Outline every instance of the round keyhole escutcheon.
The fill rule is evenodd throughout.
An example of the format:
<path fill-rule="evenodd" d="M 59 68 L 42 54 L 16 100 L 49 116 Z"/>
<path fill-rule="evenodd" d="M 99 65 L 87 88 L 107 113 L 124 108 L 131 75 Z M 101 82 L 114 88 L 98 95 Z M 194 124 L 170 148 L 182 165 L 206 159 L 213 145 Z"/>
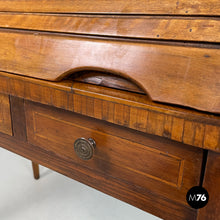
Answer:
<path fill-rule="evenodd" d="M 93 157 L 95 146 L 96 148 L 96 144 L 95 141 L 91 138 L 85 139 L 87 138 L 80 137 L 82 138 L 78 138 L 74 143 L 74 150 L 78 157 L 82 159 L 83 160 L 89 160 Z"/>

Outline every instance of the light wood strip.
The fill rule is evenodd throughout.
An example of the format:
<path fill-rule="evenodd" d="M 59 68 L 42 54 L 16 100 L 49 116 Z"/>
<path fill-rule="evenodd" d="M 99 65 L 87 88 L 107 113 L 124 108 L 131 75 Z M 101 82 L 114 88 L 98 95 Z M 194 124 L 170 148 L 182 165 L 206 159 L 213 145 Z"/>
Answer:
<path fill-rule="evenodd" d="M 74 93 L 74 112 L 79 113 L 83 112 L 82 111 L 82 96 L 80 95 L 75 95 Z"/>
<path fill-rule="evenodd" d="M 64 91 L 63 91 L 56 90 L 52 92 L 52 102 L 55 106 L 59 106 L 61 108 L 68 109 L 68 98 L 69 98 L 67 93 Z"/>
<path fill-rule="evenodd" d="M 143 109 L 137 109 L 136 118 L 136 129 L 142 131 L 146 132 L 147 127 L 148 119 L 149 112 Z"/>
<path fill-rule="evenodd" d="M 167 138 L 171 138 L 172 129 L 173 117 L 169 115 L 164 115 L 164 129 L 163 136 Z"/>
<path fill-rule="evenodd" d="M 0 11 L 8 11 L 31 12 L 45 12 L 68 13 L 106 13 L 129 14 L 168 14 L 191 15 L 189 14 L 198 15 L 220 15 L 220 4 L 218 0 L 209 0 L 208 2 L 205 0 L 185 0 L 181 1 L 165 0 L 161 1 L 153 0 L 113 0 L 109 1 L 103 0 L 98 0 L 94 1 L 88 0 L 66 0 L 65 3 L 60 0 L 28 0 L 30 1 L 22 0 L 0 0 Z"/>
<path fill-rule="evenodd" d="M 193 145 L 194 141 L 195 131 L 195 124 L 191 121 L 189 121 L 185 120 L 184 126 L 183 141 L 185 143 L 191 145 Z"/>
<path fill-rule="evenodd" d="M 194 141 L 193 145 L 200 147 L 204 147 L 203 146 L 205 131 L 205 125 L 201 123 L 195 123 L 194 121 L 195 126 L 195 130 Z"/>
<path fill-rule="evenodd" d="M 184 124 L 184 119 L 179 118 L 175 117 L 173 117 L 172 131 L 171 138 L 171 139 L 181 142 L 183 142 L 183 138 Z"/>
<path fill-rule="evenodd" d="M 28 98 L 33 97 L 33 99 L 39 100 L 39 102 L 41 102 L 42 94 L 41 96 L 42 88 L 42 87 L 37 86 L 39 85 L 34 84 L 32 88 L 30 87 L 24 87 L 25 91 L 25 93 Z M 52 97 L 53 96 L 52 93 L 50 97 L 51 101 L 49 102 L 53 102 Z"/>
<path fill-rule="evenodd" d="M 212 18 L 208 19 L 203 18 L 163 17 L 145 16 L 139 17 L 123 16 L 95 15 L 91 16 L 87 15 L 80 15 L 76 16 L 66 15 L 34 14 L 0 13 L 0 27 L 7 28 L 11 28 L 31 30 L 49 31 L 56 32 L 61 32 L 78 34 L 105 35 L 109 36 L 126 37 L 152 39 L 181 40 L 188 41 L 197 41 L 220 42 L 220 37 L 219 33 L 220 27 L 220 20 L 217 18 Z"/>
<path fill-rule="evenodd" d="M 102 108 L 103 108 L 102 110 L 103 114 L 102 118 L 103 120 L 107 120 L 108 122 L 112 122 L 113 124 L 114 120 L 114 112 L 115 104 L 111 102 L 105 101 L 103 101 L 103 105 Z"/>
<path fill-rule="evenodd" d="M 90 97 L 86 97 L 86 115 L 92 117 L 94 116 L 94 99 Z"/>
<path fill-rule="evenodd" d="M 220 128 L 216 126 L 208 125 L 206 125 L 205 130 L 205 136 L 204 143 L 204 147 L 214 150 L 220 150 Z"/>
<path fill-rule="evenodd" d="M 149 112 L 148 114 L 147 129 L 146 128 L 147 133 L 154 134 L 160 136 L 164 135 L 163 134 L 164 128 L 164 116 L 163 114 L 159 114 L 155 112 Z"/>
<path fill-rule="evenodd" d="M 16 79 L 12 79 L 12 78 L 8 80 L 8 84 L 6 83 L 6 79 L 4 78 L 3 80 L 2 78 L 0 79 L 4 81 L 3 82 L 2 84 L 3 88 L 1 89 L 6 90 L 10 90 L 10 94 L 13 95 L 17 96 L 15 95 L 25 96 L 25 92 L 28 93 L 28 92 L 24 90 L 26 89 L 27 91 L 28 87 L 26 88 L 24 83 L 22 84 L 23 83 L 18 83 L 18 80 Z M 17 95 L 18 90 L 19 92 Z"/>
<path fill-rule="evenodd" d="M 72 111 L 74 111 L 74 94 L 70 93 L 67 93 L 68 97 L 68 103 L 67 107 L 68 105 L 67 110 Z"/>
<path fill-rule="evenodd" d="M 102 109 L 102 105 L 103 101 L 99 99 L 94 99 L 94 117 L 98 119 L 102 119 L 103 118 L 102 111 L 103 113 Z"/>
<path fill-rule="evenodd" d="M 87 97 L 86 96 L 82 96 L 81 99 L 81 114 L 86 115 L 87 115 Z"/>
<path fill-rule="evenodd" d="M 120 125 L 127 126 L 129 125 L 130 115 L 130 107 L 129 107 L 125 105 L 119 104 L 115 104 L 114 113 L 114 121 L 115 123 Z"/>
<path fill-rule="evenodd" d="M 137 129 L 137 118 L 138 116 L 137 115 L 138 109 L 134 107 L 130 107 L 130 114 L 129 127 L 135 129 Z"/>

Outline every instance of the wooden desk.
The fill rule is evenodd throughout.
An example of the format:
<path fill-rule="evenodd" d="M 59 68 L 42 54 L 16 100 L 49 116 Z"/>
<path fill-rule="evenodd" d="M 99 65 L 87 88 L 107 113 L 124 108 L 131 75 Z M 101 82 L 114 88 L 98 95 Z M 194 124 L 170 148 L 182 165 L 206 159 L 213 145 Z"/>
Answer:
<path fill-rule="evenodd" d="M 220 181 L 220 96 L 219 19 L 219 2 L 215 1 L 204 2 L 200 0 L 195 5 L 192 1 L 174 2 L 168 0 L 158 7 L 155 1 L 111 1 L 111 5 L 106 1 L 66 1 L 61 4 L 59 0 L 47 1 L 15 1 L 0 1 L 0 146 L 23 156 L 33 161 L 34 177 L 39 178 L 38 163 L 43 165 L 151 213 L 164 219 L 219 219 Z M 209 193 L 210 199 L 207 205 L 198 211 L 190 207 L 186 201 L 186 193 L 192 186 L 204 186 Z"/>

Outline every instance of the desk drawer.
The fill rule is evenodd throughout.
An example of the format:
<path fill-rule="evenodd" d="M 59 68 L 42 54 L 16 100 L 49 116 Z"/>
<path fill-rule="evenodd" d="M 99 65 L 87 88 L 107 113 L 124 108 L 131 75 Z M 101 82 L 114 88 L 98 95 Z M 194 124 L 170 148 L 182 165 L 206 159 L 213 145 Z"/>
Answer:
<path fill-rule="evenodd" d="M 178 202 L 182 204 L 186 204 L 185 200 L 187 189 L 199 184 L 200 172 L 202 157 L 202 150 L 185 145 L 176 143 L 165 139 L 148 135 L 125 128 L 73 113 L 41 105 L 30 103 L 26 103 L 27 134 L 29 143 L 39 146 L 61 157 L 65 160 L 70 160 L 84 168 L 82 169 L 93 171 L 97 176 L 100 174 L 115 178 L 123 183 L 130 184 L 134 190 L 141 190 L 143 194 L 149 192 Z M 83 160 L 78 157 L 74 150 L 74 142 L 81 137 L 86 139 L 91 138 L 96 142 L 96 146 L 93 156 L 90 160 Z"/>
<path fill-rule="evenodd" d="M 9 96 L 0 93 L 0 132 L 10 135 L 12 135 L 11 116 L 10 109 L 10 105 Z"/>

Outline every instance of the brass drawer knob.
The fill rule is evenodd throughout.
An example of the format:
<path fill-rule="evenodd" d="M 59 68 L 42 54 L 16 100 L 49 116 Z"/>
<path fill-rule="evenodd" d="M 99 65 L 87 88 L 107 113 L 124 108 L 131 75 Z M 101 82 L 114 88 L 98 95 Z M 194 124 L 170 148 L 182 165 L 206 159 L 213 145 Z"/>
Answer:
<path fill-rule="evenodd" d="M 75 152 L 79 158 L 83 159 L 84 160 L 88 160 L 92 158 L 93 157 L 93 153 L 96 146 L 96 145 L 95 141 L 91 138 L 88 139 L 88 140 L 84 138 L 81 138 L 77 139 L 74 143 L 74 148 Z"/>

